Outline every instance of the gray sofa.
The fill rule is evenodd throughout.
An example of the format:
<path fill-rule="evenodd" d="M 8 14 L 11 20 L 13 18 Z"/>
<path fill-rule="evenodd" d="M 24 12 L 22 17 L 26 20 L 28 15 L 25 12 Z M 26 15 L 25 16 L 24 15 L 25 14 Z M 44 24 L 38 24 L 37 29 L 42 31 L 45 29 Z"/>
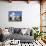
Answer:
<path fill-rule="evenodd" d="M 15 33 L 15 34 L 12 35 L 12 34 L 8 37 L 12 40 L 13 39 L 18 40 L 20 40 L 21 43 L 28 43 L 33 42 L 34 39 L 33 36 L 25 35 L 23 35 Z"/>
<path fill-rule="evenodd" d="M 12 39 L 19 40 L 20 40 L 21 43 L 29 43 L 34 41 L 34 37 L 32 36 L 32 32 L 30 29 L 30 33 L 31 35 L 27 35 L 29 34 L 27 33 L 23 35 L 21 32 L 21 29 L 27 29 L 25 28 L 9 28 L 9 32 L 12 33 L 8 36 L 4 36 L 5 38 L 4 37 L 5 41 L 7 39 L 14 40 Z"/>

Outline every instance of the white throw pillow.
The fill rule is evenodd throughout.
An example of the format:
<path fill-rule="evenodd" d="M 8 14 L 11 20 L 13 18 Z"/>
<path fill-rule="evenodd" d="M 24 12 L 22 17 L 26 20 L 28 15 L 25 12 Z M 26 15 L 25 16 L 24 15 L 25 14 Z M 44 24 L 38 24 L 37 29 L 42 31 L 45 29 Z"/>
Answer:
<path fill-rule="evenodd" d="M 21 33 L 24 35 L 27 31 L 27 29 L 21 29 Z"/>
<path fill-rule="evenodd" d="M 10 35 L 10 32 L 9 34 L 8 29 L 3 29 L 3 33 L 2 31 L 3 35 Z"/>

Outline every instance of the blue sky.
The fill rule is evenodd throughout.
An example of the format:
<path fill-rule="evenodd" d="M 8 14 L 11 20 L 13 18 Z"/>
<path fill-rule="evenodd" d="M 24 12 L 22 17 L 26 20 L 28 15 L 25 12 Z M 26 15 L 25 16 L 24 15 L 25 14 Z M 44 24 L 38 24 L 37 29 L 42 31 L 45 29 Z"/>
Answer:
<path fill-rule="evenodd" d="M 9 11 L 9 17 L 10 15 L 15 16 L 22 16 L 22 11 Z"/>

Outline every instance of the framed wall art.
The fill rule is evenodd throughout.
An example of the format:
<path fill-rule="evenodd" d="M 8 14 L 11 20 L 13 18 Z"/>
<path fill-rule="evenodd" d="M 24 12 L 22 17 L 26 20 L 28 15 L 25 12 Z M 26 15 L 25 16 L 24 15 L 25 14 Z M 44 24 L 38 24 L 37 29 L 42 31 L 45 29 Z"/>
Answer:
<path fill-rule="evenodd" d="M 9 21 L 22 21 L 22 11 L 9 11 L 9 16 L 8 14 L 9 18 Z"/>

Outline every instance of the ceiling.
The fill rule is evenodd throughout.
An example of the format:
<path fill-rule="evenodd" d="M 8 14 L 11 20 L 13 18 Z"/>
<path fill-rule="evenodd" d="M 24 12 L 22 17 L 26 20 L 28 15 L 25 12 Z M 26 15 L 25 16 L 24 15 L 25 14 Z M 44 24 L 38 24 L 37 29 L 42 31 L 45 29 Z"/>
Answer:
<path fill-rule="evenodd" d="M 39 1 L 40 3 L 44 1 L 46 1 L 46 0 L 0 0 L 1 1 L 10 1 L 8 2 L 15 1 L 27 1 L 28 4 L 28 1 Z"/>
<path fill-rule="evenodd" d="M 12 0 L 15 1 L 40 1 L 38 0 Z M 0 0 L 3 1 L 10 1 L 8 0 Z"/>

